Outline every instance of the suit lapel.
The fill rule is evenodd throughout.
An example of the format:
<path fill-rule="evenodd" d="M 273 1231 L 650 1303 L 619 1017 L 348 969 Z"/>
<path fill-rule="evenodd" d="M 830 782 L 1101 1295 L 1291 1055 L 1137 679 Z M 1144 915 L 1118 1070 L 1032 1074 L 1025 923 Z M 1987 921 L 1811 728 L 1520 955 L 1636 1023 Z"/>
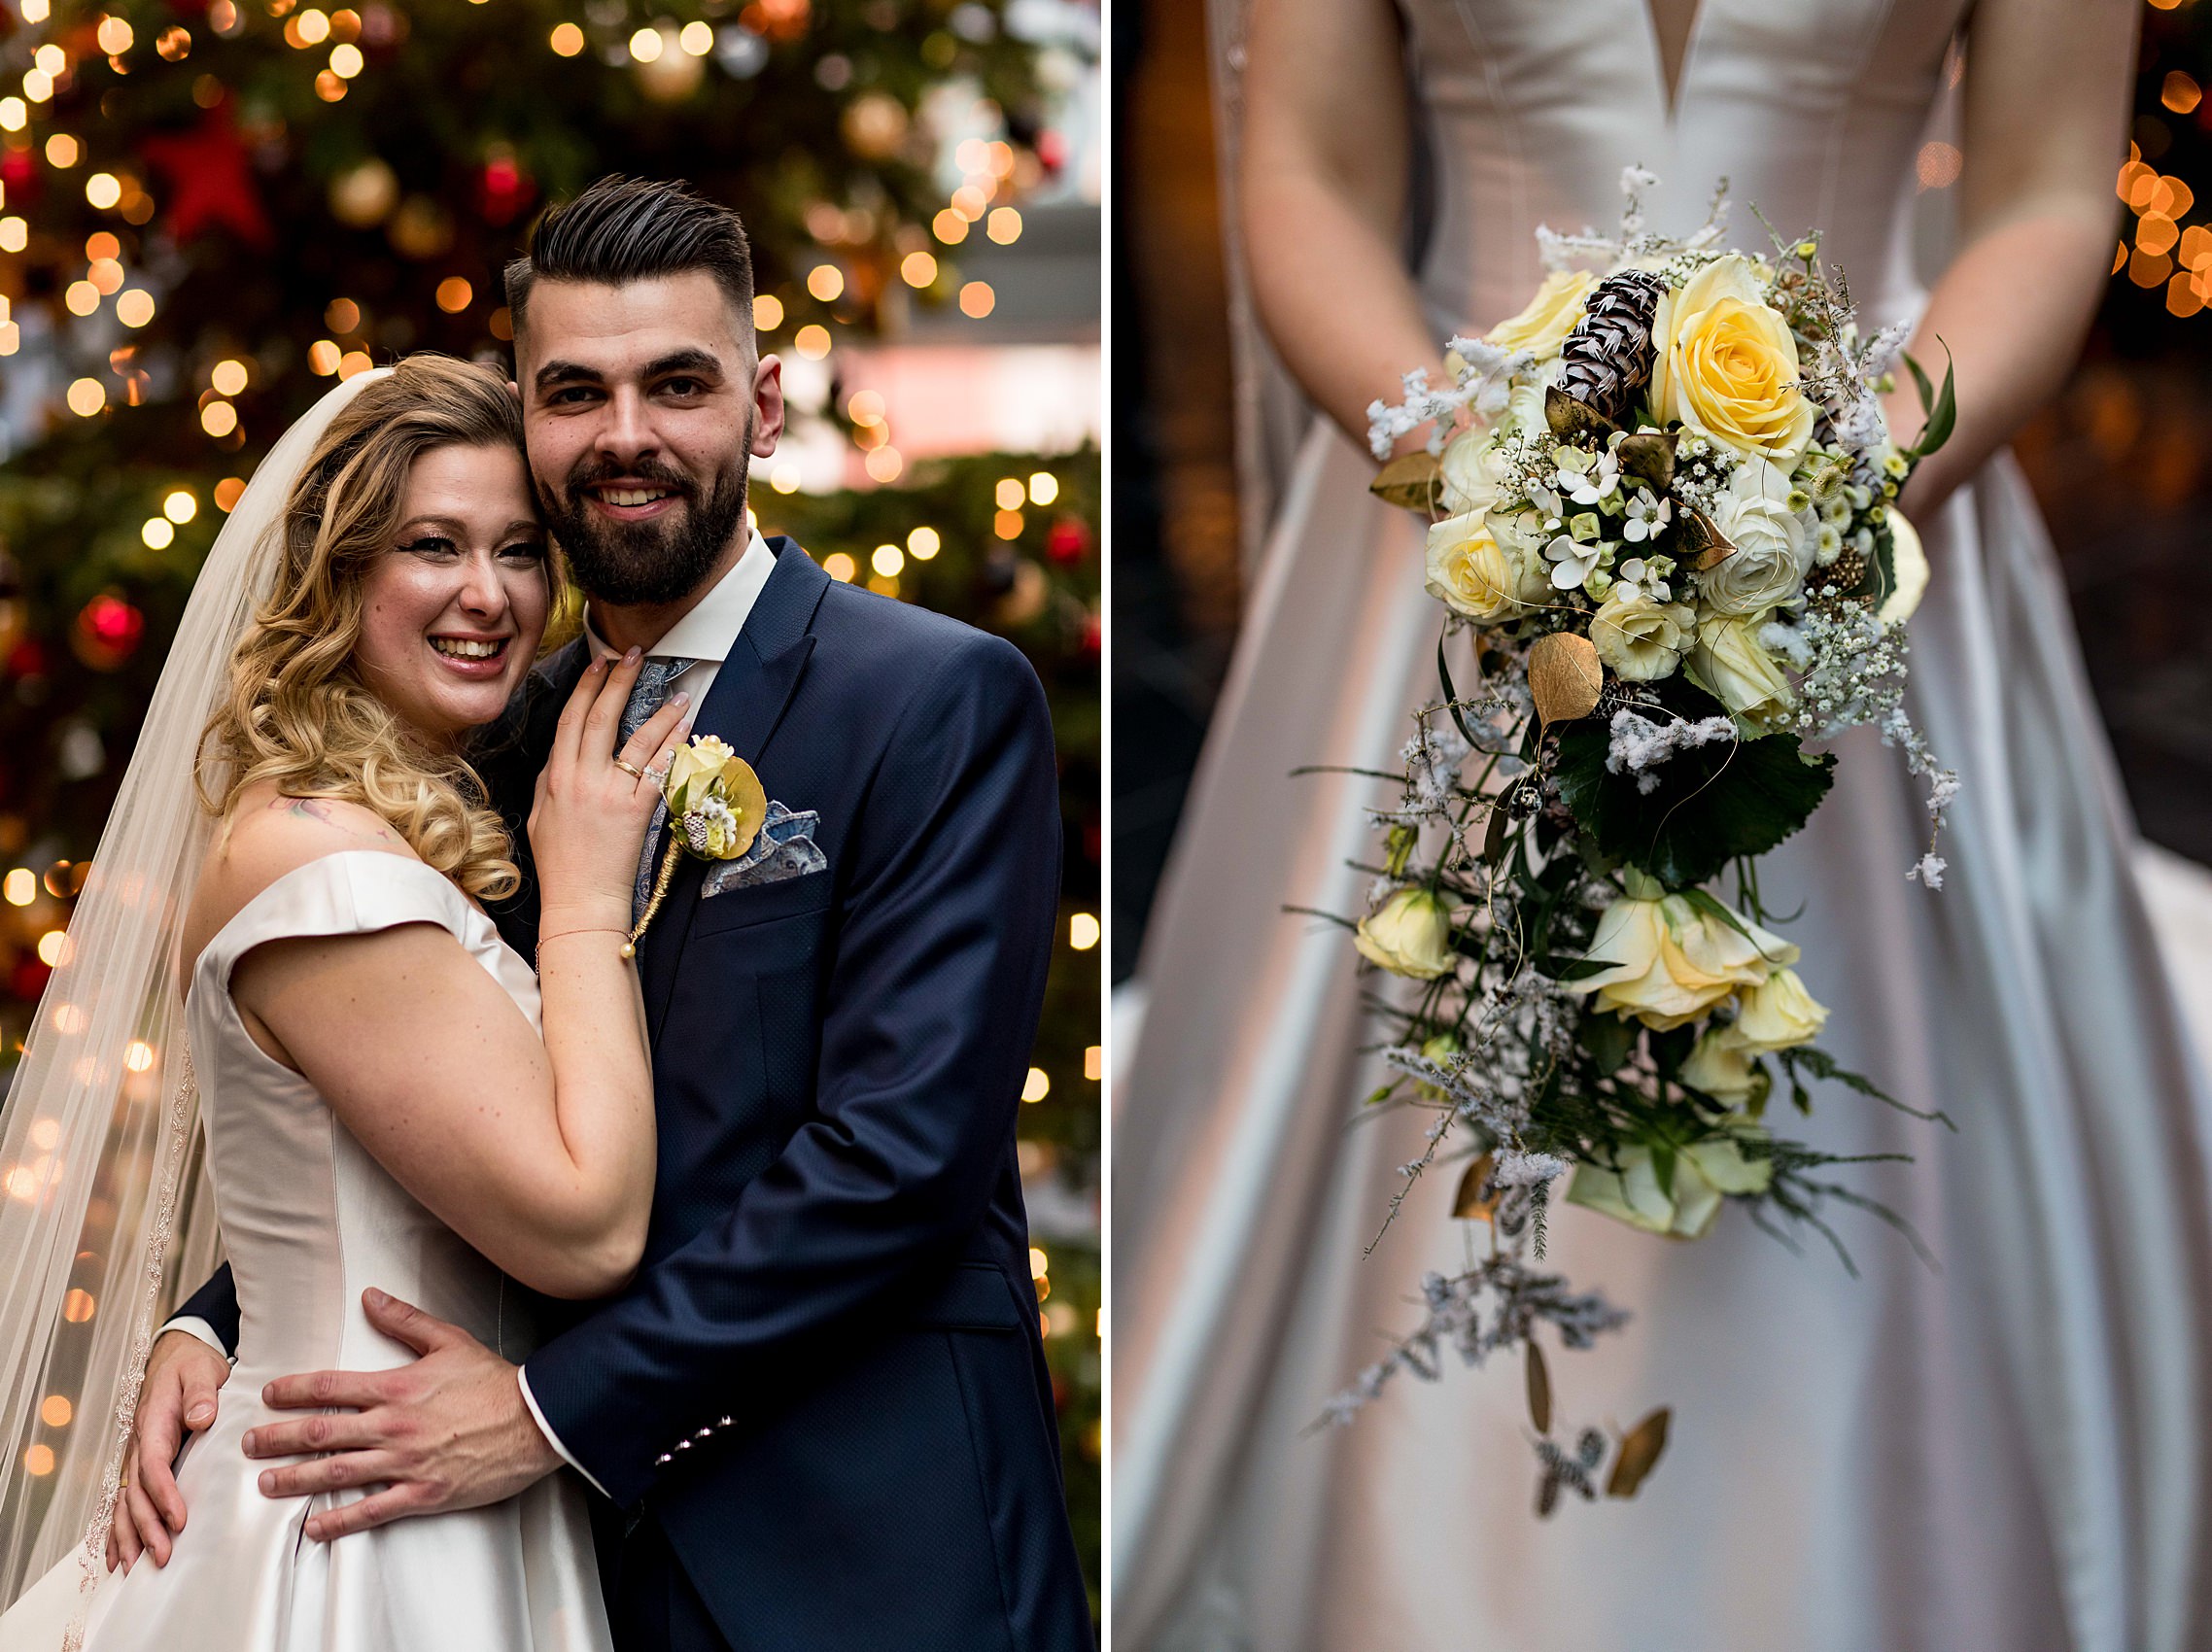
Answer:
<path fill-rule="evenodd" d="M 757 767 L 797 688 L 816 640 L 810 627 L 830 578 L 793 540 L 779 534 L 768 541 L 777 563 L 700 709 L 692 733 L 719 736 L 745 761 Z M 651 1037 L 657 1044 L 704 879 L 705 864 L 689 854 L 682 856 L 661 909 L 639 948 L 639 965 Z"/>

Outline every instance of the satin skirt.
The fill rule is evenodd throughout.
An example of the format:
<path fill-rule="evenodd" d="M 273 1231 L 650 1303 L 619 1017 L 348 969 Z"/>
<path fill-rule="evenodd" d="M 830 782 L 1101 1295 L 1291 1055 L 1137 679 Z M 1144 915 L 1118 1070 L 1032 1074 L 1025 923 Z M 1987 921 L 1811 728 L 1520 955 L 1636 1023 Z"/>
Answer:
<path fill-rule="evenodd" d="M 537 1483 L 517 1497 L 484 1508 L 410 1519 L 325 1543 L 304 1536 L 304 1523 L 314 1510 L 366 1495 L 362 1490 L 279 1501 L 260 1496 L 256 1477 L 267 1463 L 244 1457 L 241 1441 L 250 1427 L 282 1419 L 253 1397 L 274 1373 L 240 1367 L 225 1386 L 216 1425 L 188 1447 L 177 1475 L 190 1517 L 165 1568 L 144 1559 L 129 1571 L 102 1575 L 89 1610 L 84 1652 L 428 1652 L 435 1647 L 484 1652 L 606 1652 L 611 1643 L 582 1493 L 565 1472 Z M 81 1564 L 72 1553 L 0 1618 L 0 1652 L 57 1652 L 77 1598 Z"/>
<path fill-rule="evenodd" d="M 1309 1652 L 1403 1647 L 1633 1647 L 1648 1652 L 2176 1652 L 2212 1644 L 2205 1524 L 2212 1293 L 2206 1096 L 2134 878 L 2134 834 L 2088 689 L 2051 548 L 2017 468 L 2002 459 L 1921 527 L 1936 579 L 1913 629 L 1913 711 L 1941 758 L 1960 772 L 1939 893 L 1905 879 L 1928 837 L 1920 784 L 1865 730 L 1841 740 L 1838 785 L 1809 827 L 1769 859 L 1762 886 L 1831 1017 L 1822 1046 L 1952 1131 L 1829 1085 L 1803 1119 L 1780 1098 L 1778 1126 L 1833 1153 L 1912 1154 L 1837 1173 L 1913 1222 L 1933 1259 L 1862 1212 L 1833 1213 L 1850 1265 L 1811 1232 L 1793 1253 L 1732 1209 L 1703 1241 L 1663 1241 L 1570 1207 L 1551 1221 L 1551 1259 L 1636 1315 L 1591 1353 L 1550 1352 L 1559 1416 L 1625 1430 L 1660 1403 L 1675 1413 L 1668 1454 L 1637 1498 L 1533 1516 L 1534 1462 L 1518 1367 L 1400 1382 L 1344 1431 L 1309 1432 L 1324 1401 L 1413 1320 L 1420 1276 L 1466 1265 L 1467 1226 L 1449 1220 L 1450 1175 L 1428 1177 L 1365 1260 L 1427 1117 L 1400 1111 L 1351 1122 L 1376 1075 L 1343 932 L 1280 909 L 1359 910 L 1376 782 L 1289 774 L 1314 761 L 1394 769 L 1415 706 L 1434 696 L 1438 609 L 1422 591 L 1418 525 L 1367 499 L 1365 457 L 1319 427 L 1308 440 L 1259 586 L 1139 970 L 1148 1006 L 1114 1104 L 1114 1570 L 1117 1647 Z"/>

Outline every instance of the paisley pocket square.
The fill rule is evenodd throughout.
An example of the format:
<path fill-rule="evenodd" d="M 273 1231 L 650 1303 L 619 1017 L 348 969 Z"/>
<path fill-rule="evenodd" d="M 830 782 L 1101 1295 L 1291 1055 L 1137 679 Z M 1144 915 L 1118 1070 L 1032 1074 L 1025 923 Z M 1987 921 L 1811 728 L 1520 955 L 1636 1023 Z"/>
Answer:
<path fill-rule="evenodd" d="M 737 858 L 712 864 L 702 887 L 702 898 L 713 897 L 736 889 L 776 882 L 828 870 L 828 861 L 811 836 L 819 825 L 818 811 L 793 812 L 778 802 L 768 802 L 761 829 L 748 850 Z"/>

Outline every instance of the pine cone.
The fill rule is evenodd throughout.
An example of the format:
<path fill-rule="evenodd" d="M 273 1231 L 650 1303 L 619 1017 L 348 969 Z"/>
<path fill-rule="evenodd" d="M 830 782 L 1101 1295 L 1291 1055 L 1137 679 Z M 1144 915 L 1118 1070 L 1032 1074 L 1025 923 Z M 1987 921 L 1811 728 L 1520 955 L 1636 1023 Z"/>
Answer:
<path fill-rule="evenodd" d="M 1653 272 L 1626 269 L 1603 280 L 1592 292 L 1583 316 L 1562 345 L 1565 370 L 1559 388 L 1610 422 L 1623 423 L 1634 396 L 1649 382 L 1655 355 L 1650 331 L 1657 304 L 1666 290 L 1664 281 Z"/>

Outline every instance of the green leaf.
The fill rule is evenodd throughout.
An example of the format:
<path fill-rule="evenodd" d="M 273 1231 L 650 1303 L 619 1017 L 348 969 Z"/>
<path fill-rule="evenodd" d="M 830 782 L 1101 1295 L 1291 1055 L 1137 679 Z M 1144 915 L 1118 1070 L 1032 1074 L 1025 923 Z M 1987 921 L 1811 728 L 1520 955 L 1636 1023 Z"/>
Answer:
<path fill-rule="evenodd" d="M 1649 1037 L 1649 1049 L 1661 1078 L 1672 1079 L 1688 1059 L 1696 1042 L 1697 1030 L 1694 1025 L 1684 1025 L 1663 1032 L 1653 1031 Z"/>
<path fill-rule="evenodd" d="M 1916 386 L 1921 406 L 1925 411 L 1934 405 L 1934 388 L 1926 373 L 1910 352 L 1900 353 Z"/>
<path fill-rule="evenodd" d="M 1674 1195 L 1674 1174 L 1676 1166 L 1676 1149 L 1670 1144 L 1658 1143 L 1651 1146 L 1651 1161 L 1655 1180 L 1662 1194 L 1671 1200 Z"/>
<path fill-rule="evenodd" d="M 1955 403 L 1953 366 L 1947 361 L 1946 373 L 1934 405 L 1916 446 L 1917 455 L 1924 457 L 1940 449 L 1950 438 L 1955 424 Z"/>
<path fill-rule="evenodd" d="M 1612 961 L 1547 953 L 1535 959 L 1535 966 L 1539 974 L 1557 981 L 1570 982 L 1580 981 L 1616 967 Z"/>
<path fill-rule="evenodd" d="M 1610 1012 L 1597 1012 L 1583 1015 L 1578 1030 L 1579 1041 L 1599 1069 L 1607 1074 L 1616 1073 L 1628 1063 L 1637 1043 L 1638 1027 Z"/>
<path fill-rule="evenodd" d="M 1607 859 L 1640 866 L 1673 889 L 1687 889 L 1711 881 L 1734 857 L 1762 855 L 1802 828 L 1832 785 L 1833 754 L 1806 755 L 1795 736 L 1776 734 L 1731 745 L 1705 746 L 1677 754 L 1657 770 L 1658 787 L 1640 793 L 1635 774 L 1607 773 L 1609 731 L 1595 722 L 1568 726 L 1560 732 L 1556 774 L 1563 802 Z M 1719 704 L 1684 682 L 1669 682 L 1667 698 L 1683 714 L 1702 717 L 1720 711 Z"/>
<path fill-rule="evenodd" d="M 1447 637 L 1440 635 L 1436 649 L 1436 666 L 1442 690 L 1453 720 L 1463 738 L 1472 746 L 1480 747 L 1481 743 L 1466 720 L 1459 704 L 1459 700 L 1448 666 L 1445 649 Z"/>

